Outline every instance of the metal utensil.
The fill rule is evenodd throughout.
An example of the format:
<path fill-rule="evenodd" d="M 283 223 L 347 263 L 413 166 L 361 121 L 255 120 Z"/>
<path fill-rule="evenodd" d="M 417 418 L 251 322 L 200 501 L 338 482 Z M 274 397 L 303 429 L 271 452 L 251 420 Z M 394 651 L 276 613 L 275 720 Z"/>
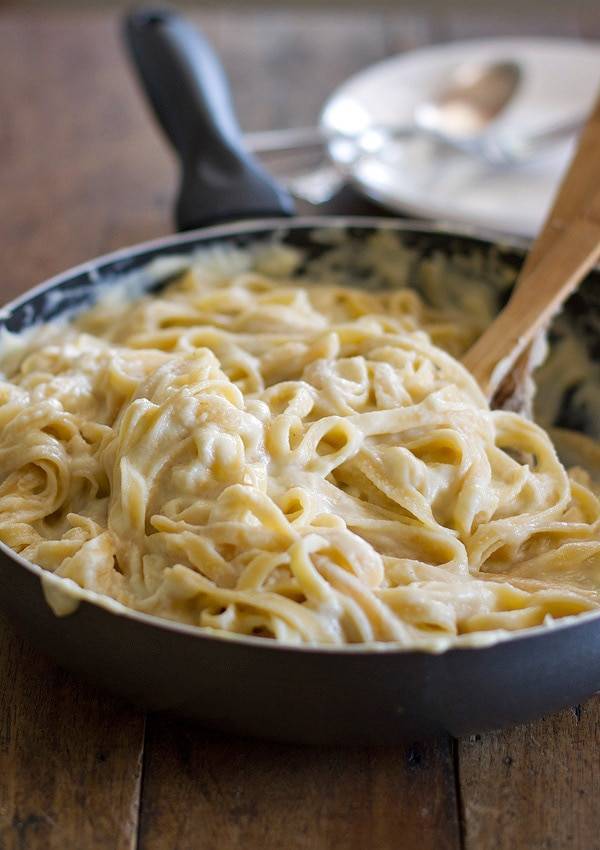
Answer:
<path fill-rule="evenodd" d="M 461 139 L 435 134 L 438 139 L 467 153 L 482 157 L 495 164 L 518 164 L 531 159 L 580 130 L 585 119 L 581 114 L 525 132 L 508 132 L 490 134 L 484 138 Z M 332 134 L 326 134 L 320 127 L 300 127 L 248 133 L 243 137 L 246 145 L 254 154 L 262 155 L 318 151 L 335 138 Z M 383 142 L 405 137 L 408 133 L 408 128 L 374 124 L 364 135 L 350 137 L 363 149 L 372 153 L 373 146 L 381 147 Z M 416 134 L 416 127 L 410 127 L 410 135 Z M 338 138 L 346 138 L 340 133 Z"/>
<path fill-rule="evenodd" d="M 505 132 L 501 133 L 491 132 L 480 137 L 455 139 L 450 143 L 445 137 L 438 137 L 438 141 L 445 143 L 496 168 L 519 166 L 533 161 L 550 152 L 557 144 L 578 132 L 583 127 L 585 116 L 572 117 L 526 133 Z M 322 157 L 317 166 L 287 176 L 279 174 L 279 178 L 295 196 L 316 204 L 329 200 L 345 181 L 338 168 Z M 375 155 L 384 151 L 386 146 L 402 136 L 392 129 L 383 127 L 372 127 L 364 138 L 359 138 L 355 143 L 355 148 L 348 160 L 347 169 L 356 164 L 358 157 L 366 155 Z M 295 148 L 297 154 L 301 151 L 316 151 L 318 147 Z"/>
<path fill-rule="evenodd" d="M 377 154 L 395 140 L 425 134 L 453 147 L 471 152 L 471 147 L 485 158 L 485 149 L 480 146 L 480 137 L 505 108 L 514 95 L 521 78 L 520 66 L 512 61 L 460 65 L 451 73 L 449 82 L 415 108 L 411 122 L 402 126 L 375 125 L 331 133 L 319 128 L 305 128 L 252 134 L 245 136 L 245 143 L 254 153 L 269 154 L 315 150 L 333 143 L 344 142 L 346 168 L 351 168 L 361 156 Z M 340 189 L 346 178 L 344 170 L 332 165 L 327 160 L 307 170 L 281 178 L 295 195 L 315 204 L 326 202 Z"/>
<path fill-rule="evenodd" d="M 359 128 L 355 131 L 329 133 L 324 129 L 316 127 L 294 128 L 245 134 L 245 144 L 254 153 L 263 154 L 297 150 L 323 146 L 336 137 L 341 137 L 355 142 L 359 149 L 371 152 L 374 145 L 378 146 L 388 140 L 423 133 L 434 136 L 452 146 L 460 146 L 463 141 L 481 135 L 504 109 L 515 93 L 522 76 L 520 66 L 512 61 L 460 65 L 451 73 L 449 82 L 415 108 L 411 122 L 402 126 L 390 125 L 375 125 Z"/>
<path fill-rule="evenodd" d="M 322 203 L 338 191 L 343 181 L 339 167 L 333 166 L 325 154 L 328 145 L 337 145 L 336 160 L 345 159 L 347 172 L 364 156 L 377 156 L 390 149 L 395 141 L 425 134 L 443 144 L 485 162 L 494 168 L 518 166 L 551 152 L 556 145 L 582 128 L 586 116 L 576 114 L 525 131 L 499 129 L 494 123 L 510 99 L 511 84 L 518 85 L 518 66 L 510 61 L 482 66 L 460 65 L 454 74 L 455 82 L 432 99 L 418 105 L 411 125 L 374 124 L 353 132 L 329 132 L 317 127 L 301 127 L 247 134 L 244 141 L 256 152 L 269 157 L 271 168 L 279 166 L 280 178 L 296 196 L 314 203 Z"/>

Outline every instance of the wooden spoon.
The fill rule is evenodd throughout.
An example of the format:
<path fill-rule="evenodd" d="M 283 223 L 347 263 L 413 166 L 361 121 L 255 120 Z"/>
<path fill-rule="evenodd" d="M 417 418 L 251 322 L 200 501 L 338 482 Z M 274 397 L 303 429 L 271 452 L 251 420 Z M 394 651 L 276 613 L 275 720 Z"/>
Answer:
<path fill-rule="evenodd" d="M 543 331 L 568 297 L 600 258 L 600 96 L 581 134 L 575 155 L 558 191 L 554 204 L 539 236 L 533 244 L 508 303 L 463 359 L 463 363 L 478 381 L 490 401 L 503 382 L 503 402 L 523 379 L 529 359 L 527 350 L 537 334 Z M 513 370 L 518 360 L 520 369 L 518 380 L 514 380 Z"/>

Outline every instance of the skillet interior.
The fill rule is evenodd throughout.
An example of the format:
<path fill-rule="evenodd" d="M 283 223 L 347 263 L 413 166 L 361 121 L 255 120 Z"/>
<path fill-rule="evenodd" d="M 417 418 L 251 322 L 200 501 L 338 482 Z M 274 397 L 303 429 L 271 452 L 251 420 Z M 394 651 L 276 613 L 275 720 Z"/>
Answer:
<path fill-rule="evenodd" d="M 464 734 L 525 720 L 584 698 L 600 687 L 600 618 L 592 615 L 549 629 L 538 629 L 488 648 L 450 650 L 442 654 L 358 648 L 339 650 L 299 649 L 276 646 L 260 639 L 220 640 L 183 627 L 130 612 L 121 613 L 84 601 L 71 616 L 56 618 L 44 600 L 37 568 L 28 566 L 3 546 L 0 561 L 0 606 L 41 647 L 61 663 L 150 708 L 172 710 L 221 729 L 293 741 L 374 743 L 443 732 Z M 273 237 L 274 228 L 285 233 L 285 242 L 302 248 L 310 262 L 332 248 L 323 234 L 328 222 L 323 218 L 304 223 L 264 222 L 208 230 L 169 239 L 93 262 L 62 276 L 8 306 L 0 318 L 0 325 L 15 333 L 92 305 L 102 290 L 124 274 L 134 277 L 155 258 L 173 257 L 210 244 L 225 243 L 243 247 Z M 344 227 L 354 249 L 347 253 L 348 276 L 358 286 L 369 271 L 364 266 L 357 276 L 366 239 L 379 227 L 396 229 L 412 254 L 409 281 L 418 284 L 420 264 L 432 258 L 448 258 L 450 268 L 471 269 L 493 292 L 496 305 L 500 309 L 523 258 L 521 249 L 498 246 L 483 238 L 387 220 L 333 220 L 334 228 Z M 555 346 L 572 327 L 596 364 L 600 358 L 600 340 L 594 334 L 600 315 L 599 276 L 595 272 L 569 302 L 552 335 Z M 580 403 L 575 386 L 565 386 L 558 424 L 594 433 L 599 424 Z M 158 279 L 142 274 L 140 282 L 151 289 L 161 285 L 172 274 L 164 267 Z"/>

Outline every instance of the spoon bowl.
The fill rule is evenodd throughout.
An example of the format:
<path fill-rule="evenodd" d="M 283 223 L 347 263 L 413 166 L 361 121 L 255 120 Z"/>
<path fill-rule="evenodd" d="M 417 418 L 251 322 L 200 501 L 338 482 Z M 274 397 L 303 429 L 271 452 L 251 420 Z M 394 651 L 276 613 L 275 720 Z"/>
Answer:
<path fill-rule="evenodd" d="M 512 60 L 487 64 L 468 64 L 458 66 L 453 75 L 449 86 L 440 91 L 431 99 L 417 106 L 414 116 L 415 123 L 419 129 L 433 133 L 449 142 L 453 139 L 464 139 L 479 135 L 487 130 L 490 124 L 496 120 L 514 96 L 520 84 L 522 73 L 519 65 Z"/>
<path fill-rule="evenodd" d="M 246 143 L 254 153 L 280 153 L 299 150 L 316 151 L 325 144 L 335 144 L 338 152 L 343 152 L 336 158 L 350 168 L 363 156 L 377 155 L 395 140 L 420 135 L 430 136 L 447 145 L 485 156 L 482 140 L 486 132 L 512 100 L 522 78 L 521 68 L 515 61 L 459 64 L 450 75 L 447 83 L 418 105 L 413 114 L 411 122 L 403 126 L 379 124 L 365 125 L 362 115 L 350 116 L 347 130 L 326 136 L 320 128 L 303 128 L 254 134 L 245 138 Z M 295 195 L 316 204 L 325 202 L 339 190 L 345 179 L 345 174 L 332 164 L 321 165 L 291 176 L 285 182 Z"/>

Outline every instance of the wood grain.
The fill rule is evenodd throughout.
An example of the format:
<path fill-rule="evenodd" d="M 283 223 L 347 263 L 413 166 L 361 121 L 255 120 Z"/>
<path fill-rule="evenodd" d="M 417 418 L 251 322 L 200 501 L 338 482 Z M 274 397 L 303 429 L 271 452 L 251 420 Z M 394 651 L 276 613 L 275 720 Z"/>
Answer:
<path fill-rule="evenodd" d="M 146 767 L 140 830 L 140 850 L 193 847 L 198 850 L 248 850 L 252 848 L 301 850 L 361 850 L 365 848 L 459 848 L 452 761 L 447 740 L 421 748 L 380 751 L 320 751 L 220 738 L 157 718 L 148 718 Z M 340 16 L 328 12 L 308 16 L 286 12 L 248 18 L 245 34 L 226 26 L 230 18 L 197 18 L 222 54 L 237 100 L 241 124 L 246 130 L 315 122 L 319 108 L 332 87 L 366 64 L 383 57 L 390 48 L 390 36 L 381 16 L 359 12 L 344 15 L 343 39 L 339 38 Z M 395 49 L 409 46 L 425 34 L 410 15 L 405 26 L 397 15 L 393 32 Z M 336 202 L 338 209 L 348 212 L 350 197 L 347 192 Z M 365 205 L 352 200 L 351 206 L 363 213 Z"/>
<path fill-rule="evenodd" d="M 136 841 L 144 728 L 144 718 L 140 713 L 80 682 L 57 668 L 22 642 L 4 622 L 0 621 L 0 807 L 0 849 L 5 850 L 82 850 L 132 850 Z"/>
<path fill-rule="evenodd" d="M 466 850 L 592 850 L 600 845 L 600 808 L 597 803 L 600 790 L 600 700 L 595 700 L 532 724 L 504 732 L 467 739 L 460 742 L 459 754 Z"/>
<path fill-rule="evenodd" d="M 3 301 L 62 268 L 112 247 L 161 232 L 168 199 L 155 201 L 163 173 L 167 187 L 171 167 L 151 133 L 147 154 L 136 152 L 145 119 L 132 87 L 120 64 L 110 19 L 57 15 L 50 18 L 3 13 L 0 29 L 0 54 L 4 84 L 0 88 L 0 159 L 2 163 L 0 201 L 0 240 L 3 262 L 1 293 Z M 31 650 L 4 622 L 0 622 L 0 850 L 128 850 L 135 847 L 144 731 L 144 716 L 71 677 Z M 147 179 L 149 168 L 156 168 L 157 180 L 153 187 Z"/>
<path fill-rule="evenodd" d="M 116 20 L 101 16 L 58 13 L 49 17 L 6 15 L 0 33 L 0 54 L 11 78 L 21 83 L 1 94 L 0 109 L 15 118 L 0 142 L 0 149 L 15 165 L 0 200 L 5 266 L 15 270 L 2 289 L 4 298 L 87 256 L 167 231 L 175 175 L 166 145 L 157 135 L 130 79 L 115 40 Z M 142 845 L 170 849 L 173 830 L 184 831 L 183 846 L 214 847 L 215 830 L 249 850 L 264 845 L 264 831 L 274 834 L 273 847 L 292 846 L 292 840 L 317 841 L 321 828 L 331 846 L 365 847 L 372 832 L 383 847 L 392 846 L 404 819 L 407 837 L 426 836 L 427 847 L 458 847 L 453 772 L 447 742 L 410 751 L 322 754 L 218 739 L 165 720 L 151 720 L 143 808 Z M 3 810 L 3 850 L 13 850 L 25 836 L 32 847 L 133 847 L 141 733 L 139 715 L 118 714 L 109 698 L 99 697 L 49 664 L 31 657 L 7 628 L 3 654 L 6 664 L 24 669 L 1 708 L 2 718 L 21 717 L 6 748 L 5 785 L 0 787 Z M 334 15 L 269 15 L 240 15 L 241 25 L 231 28 L 231 16 L 218 13 L 195 16 L 221 53 L 236 92 L 242 126 L 248 129 L 314 120 L 328 89 L 353 71 L 385 54 L 382 20 L 358 12 L 344 21 L 346 37 L 336 40 L 340 19 Z M 261 809 L 263 815 L 240 833 L 237 798 Z M 345 191 L 329 208 L 367 213 L 371 207 Z M 236 786 L 225 768 L 229 763 L 257 767 L 237 774 Z M 213 796 L 198 798 L 198 792 L 208 781 L 206 769 L 213 770 Z M 39 693 L 51 695 L 40 716 L 32 708 Z M 321 804 L 322 786 L 333 783 L 339 787 Z M 424 800 L 417 805 L 408 802 L 407 790 L 414 788 Z M 193 770 L 182 769 L 180 753 L 193 761 Z M 273 807 L 261 805 L 274 783 Z M 401 805 L 390 796 L 391 789 L 407 800 Z M 25 95 L 31 108 L 26 114 L 20 107 Z M 87 825 L 81 821 L 86 805 L 91 817 Z M 307 798 L 303 814 L 294 801 Z M 211 825 L 198 835 L 198 823 Z M 76 736 L 66 730 L 79 724 Z M 114 741 L 106 740 L 114 724 Z"/>
<path fill-rule="evenodd" d="M 0 42 L 3 79 L 12 84 L 0 86 L 0 151 L 2 162 L 11 165 L 2 169 L 0 200 L 0 242 L 3 254 L 2 301 L 51 275 L 98 254 L 168 232 L 170 215 L 169 204 L 176 172 L 166 146 L 152 128 L 120 52 L 116 16 L 57 13 L 44 15 L 3 13 Z"/>
<path fill-rule="evenodd" d="M 97 255 L 172 231 L 171 208 L 176 182 L 176 168 L 168 146 L 157 131 L 130 74 L 119 43 L 119 15 L 60 11 L 41 15 L 3 12 L 0 45 L 3 79 L 13 81 L 0 89 L 0 156 L 11 167 L 2 169 L 0 200 L 0 243 L 3 253 L 3 267 L 12 271 L 2 277 L 0 293 L 3 302 L 48 276 Z M 234 15 L 216 12 L 192 15 L 220 51 L 232 82 L 242 127 L 248 130 L 315 120 L 328 89 L 354 70 L 382 55 L 383 27 L 377 15 L 372 28 L 368 26 L 369 16 L 359 12 L 345 16 L 343 43 L 335 38 L 340 18 L 332 14 L 273 13 L 260 15 L 239 12 Z M 374 208 L 352 197 L 356 212 Z M 337 42 L 337 51 L 326 48 L 330 42 Z"/>
<path fill-rule="evenodd" d="M 452 748 L 448 740 L 384 750 L 312 750 L 222 738 L 183 723 L 157 717 L 148 718 L 139 821 L 139 847 L 145 850 L 213 850 L 436 848 L 535 850 L 543 848 L 590 850 L 598 846 L 599 701 L 593 699 L 577 714 L 566 712 L 527 727 L 461 742 L 457 746 L 462 822 L 458 817 Z M 89 11 L 21 12 L 15 7 L 0 17 L 0 68 L 5 85 L 0 86 L 0 244 L 3 262 L 2 301 L 67 266 L 108 250 L 168 232 L 177 171 L 166 145 L 155 131 L 128 72 L 117 41 L 118 14 Z M 124 850 L 137 846 L 136 827 L 143 731 L 143 716 L 62 672 L 28 648 L 6 625 L 0 622 L 0 850 Z M 313 122 L 327 93 L 349 73 L 391 52 L 451 38 L 520 32 L 599 35 L 597 17 L 554 8 L 541 16 L 524 10 L 512 18 L 479 6 L 468 14 L 453 5 L 430 17 L 415 6 L 410 12 L 390 8 L 382 12 L 210 10 L 194 14 L 220 52 L 233 83 L 242 126 L 248 130 Z M 347 189 L 322 211 L 363 213 L 375 209 Z"/>
<path fill-rule="evenodd" d="M 148 752 L 140 828 L 140 850 L 187 850 L 247 850 L 254 847 L 263 850 L 404 850 L 453 850 L 460 847 L 450 746 L 447 740 L 398 748 L 346 750 L 306 748 L 224 738 L 157 718 L 149 718 L 147 742 Z"/>
<path fill-rule="evenodd" d="M 600 845 L 597 798 L 599 782 L 600 762 L 597 757 L 600 722 L 600 697 L 596 697 L 585 704 L 527 726 L 463 740 L 458 744 L 459 788 L 465 850 L 592 850 Z M 600 18 L 582 10 L 564 24 L 582 37 L 597 38 L 600 34 Z"/>

